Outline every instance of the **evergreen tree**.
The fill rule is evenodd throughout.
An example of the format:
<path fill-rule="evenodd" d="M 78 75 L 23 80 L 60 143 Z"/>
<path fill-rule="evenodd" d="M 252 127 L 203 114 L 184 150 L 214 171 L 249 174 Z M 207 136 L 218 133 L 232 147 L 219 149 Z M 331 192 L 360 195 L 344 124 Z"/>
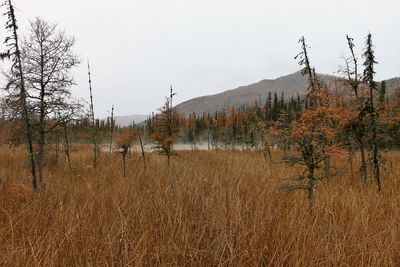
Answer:
<path fill-rule="evenodd" d="M 373 175 L 378 187 L 378 191 L 381 191 L 380 168 L 379 155 L 378 132 L 378 123 L 379 115 L 374 102 L 374 93 L 378 90 L 376 82 L 374 80 L 375 73 L 374 67 L 377 62 L 375 59 L 375 56 L 373 48 L 372 37 L 371 33 L 369 33 L 366 40 L 366 46 L 364 51 L 363 56 L 365 60 L 363 64 L 365 68 L 363 73 L 364 79 L 363 77 L 364 82 L 368 85 L 369 89 L 369 97 L 366 108 L 370 118 L 370 126 L 372 134 L 371 138 L 369 142 L 370 157 L 372 162 Z"/>
<path fill-rule="evenodd" d="M 173 107 L 172 101 L 174 96 L 177 94 L 173 92 L 172 86 L 171 86 L 169 98 L 168 96 L 164 105 L 160 110 L 162 113 L 155 117 L 157 121 L 155 124 L 155 131 L 152 136 L 152 140 L 154 144 L 154 148 L 161 154 L 167 156 L 167 164 L 170 165 L 170 159 L 174 152 L 173 147 L 179 132 L 180 127 L 179 122 L 179 115 L 177 111 Z"/>

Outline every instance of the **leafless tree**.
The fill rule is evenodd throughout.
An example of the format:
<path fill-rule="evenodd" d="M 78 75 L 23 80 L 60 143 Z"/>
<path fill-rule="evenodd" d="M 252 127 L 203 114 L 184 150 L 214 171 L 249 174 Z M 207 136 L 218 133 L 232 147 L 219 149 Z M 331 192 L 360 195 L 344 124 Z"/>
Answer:
<path fill-rule="evenodd" d="M 88 75 L 89 83 L 90 103 L 90 111 L 89 109 L 90 115 L 89 113 L 91 124 L 90 130 L 91 132 L 91 137 L 93 145 L 93 167 L 96 168 L 98 162 L 99 154 L 99 142 L 97 133 L 97 129 L 95 120 L 94 107 L 93 97 L 92 84 L 90 67 L 90 63 L 88 61 Z"/>
<path fill-rule="evenodd" d="M 38 168 L 39 178 L 38 185 L 39 189 L 44 189 L 45 184 L 43 174 L 43 170 L 45 159 L 45 149 L 46 135 L 61 125 L 74 118 L 80 109 L 80 105 L 76 101 L 72 100 L 70 88 L 74 83 L 73 76 L 70 69 L 79 64 L 79 60 L 72 50 L 75 43 L 75 39 L 66 35 L 64 31 L 59 30 L 57 25 L 45 21 L 42 19 L 38 18 L 30 24 L 30 29 L 28 37 L 23 40 L 21 49 L 22 63 L 25 73 L 26 85 L 31 108 L 37 120 L 34 128 L 38 134 L 38 142 L 39 146 L 38 157 Z"/>
<path fill-rule="evenodd" d="M 144 146 L 145 145 L 143 141 L 142 137 L 139 130 L 137 132 L 140 146 L 141 150 L 141 154 L 142 156 L 144 166 L 144 170 L 147 171 L 147 165 L 145 153 Z"/>
<path fill-rule="evenodd" d="M 360 175 L 362 177 L 364 184 L 368 183 L 367 165 L 366 146 L 366 138 L 368 134 L 367 129 L 366 113 L 364 107 L 367 100 L 365 94 L 362 93 L 362 81 L 363 77 L 359 72 L 358 60 L 354 50 L 355 45 L 354 43 L 354 39 L 347 35 L 346 36 L 348 45 L 351 55 L 349 58 L 345 58 L 345 63 L 346 65 L 343 71 L 346 77 L 346 81 L 350 86 L 354 94 L 355 100 L 355 105 L 358 111 L 358 115 L 356 119 L 349 122 L 348 131 L 351 136 L 358 144 L 361 158 Z M 350 157 L 351 167 L 352 165 L 352 160 Z"/>
<path fill-rule="evenodd" d="M 111 156 L 112 152 L 112 146 L 113 140 L 114 126 L 115 122 L 114 115 L 114 105 L 112 105 L 110 121 L 110 125 L 109 140 L 109 153 Z"/>

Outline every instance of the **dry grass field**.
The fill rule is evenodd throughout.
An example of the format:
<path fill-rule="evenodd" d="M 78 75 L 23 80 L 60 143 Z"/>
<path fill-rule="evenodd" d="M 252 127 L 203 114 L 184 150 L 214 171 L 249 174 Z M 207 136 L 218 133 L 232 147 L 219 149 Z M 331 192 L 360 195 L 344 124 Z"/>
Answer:
<path fill-rule="evenodd" d="M 58 167 L 49 160 L 46 169 L 46 192 L 32 195 L 28 173 L 29 169 L 24 149 L 11 150 L 2 146 L 0 153 L 1 196 L 0 201 L 0 266 L 7 266 L 365 266 L 400 266 L 400 164 L 393 164 L 393 170 L 383 171 L 383 191 L 380 195 L 373 184 L 366 188 L 357 176 L 351 177 L 349 168 L 345 160 L 334 160 L 334 177 L 318 182 L 314 208 L 310 213 L 305 193 L 300 191 L 286 193 L 279 190 L 289 176 L 299 174 L 300 169 L 280 163 L 278 154 L 273 155 L 277 162 L 268 162 L 257 152 L 235 151 L 203 151 L 181 152 L 173 158 L 170 168 L 166 166 L 165 158 L 148 154 L 148 172 L 144 171 L 138 155 L 132 154 L 127 163 L 127 178 L 123 177 L 121 156 L 116 154 L 111 157 L 106 153 L 101 155 L 101 164 L 95 171 L 91 166 L 91 156 L 89 148 L 75 149 L 72 154 L 73 170 L 72 175 L 62 159 Z M 399 163 L 400 154 L 393 152 L 386 156 L 394 163 Z"/>

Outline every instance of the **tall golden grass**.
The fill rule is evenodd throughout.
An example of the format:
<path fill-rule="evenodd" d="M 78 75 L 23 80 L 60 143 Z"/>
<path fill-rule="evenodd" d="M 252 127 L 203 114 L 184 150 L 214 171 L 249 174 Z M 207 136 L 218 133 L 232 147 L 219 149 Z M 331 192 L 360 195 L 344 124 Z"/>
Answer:
<path fill-rule="evenodd" d="M 357 176 L 351 177 L 346 161 L 341 159 L 334 162 L 334 177 L 318 182 L 314 210 L 309 212 L 305 193 L 300 191 L 285 193 L 279 190 L 285 179 L 300 172 L 300 168 L 288 166 L 281 162 L 269 162 L 256 152 L 221 151 L 211 152 L 181 152 L 173 158 L 171 166 L 167 167 L 164 156 L 148 155 L 148 171 L 144 171 L 138 155 L 132 154 L 128 161 L 127 177 L 123 178 L 122 161 L 119 155 L 101 155 L 101 164 L 96 170 L 91 167 L 91 152 L 89 148 L 80 148 L 73 151 L 73 174 L 62 160 L 57 167 L 49 160 L 46 169 L 46 191 L 39 194 L 31 193 L 28 175 L 28 164 L 24 149 L 13 150 L 3 147 L 0 153 L 0 175 L 2 196 L 0 200 L 0 266 L 100 266 L 109 265 L 132 266 L 362 266 L 400 266 L 400 195 L 399 164 L 394 164 L 393 169 L 383 173 L 383 192 L 378 194 L 374 185 L 365 188 Z M 395 163 L 400 161 L 400 153 L 389 153 L 388 157 Z M 273 157 L 278 160 L 279 154 Z"/>

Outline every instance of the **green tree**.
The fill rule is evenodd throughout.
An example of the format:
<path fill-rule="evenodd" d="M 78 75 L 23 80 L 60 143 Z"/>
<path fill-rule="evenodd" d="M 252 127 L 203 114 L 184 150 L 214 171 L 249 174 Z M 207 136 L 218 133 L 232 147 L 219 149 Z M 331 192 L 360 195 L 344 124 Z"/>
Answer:
<path fill-rule="evenodd" d="M 375 96 L 374 95 L 376 91 L 379 91 L 376 82 L 374 81 L 375 71 L 374 67 L 377 62 L 375 59 L 374 47 L 372 41 L 372 36 L 370 32 L 366 39 L 366 46 L 364 51 L 363 56 L 365 60 L 363 64 L 365 68 L 363 73 L 364 77 L 363 80 L 367 85 L 369 89 L 369 97 L 368 101 L 366 105 L 366 110 L 369 114 L 370 124 L 369 126 L 371 129 L 372 134 L 369 143 L 370 156 L 372 163 L 372 168 L 374 177 L 378 187 L 378 191 L 381 191 L 380 168 L 380 157 L 378 139 L 378 124 L 379 114 L 375 106 L 374 100 Z"/>
<path fill-rule="evenodd" d="M 168 96 L 164 105 L 160 110 L 160 114 L 156 115 L 155 130 L 152 136 L 152 141 L 154 144 L 154 149 L 163 155 L 167 156 L 167 164 L 170 165 L 170 159 L 174 152 L 173 146 L 178 136 L 180 127 L 179 123 L 180 121 L 179 117 L 179 113 L 174 109 L 173 104 L 173 98 L 176 94 L 171 86 L 169 98 Z"/>

